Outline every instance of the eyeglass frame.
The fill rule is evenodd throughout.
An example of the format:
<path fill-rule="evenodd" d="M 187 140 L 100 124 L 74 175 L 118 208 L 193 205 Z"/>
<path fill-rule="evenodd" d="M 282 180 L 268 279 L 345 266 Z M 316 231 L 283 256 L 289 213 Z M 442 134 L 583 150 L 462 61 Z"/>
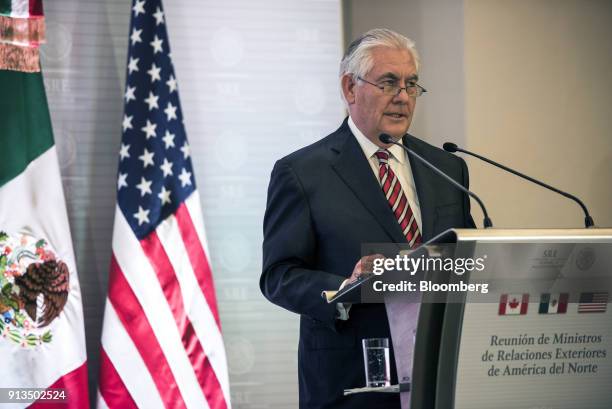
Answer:
<path fill-rule="evenodd" d="M 423 87 L 417 83 L 415 83 L 412 85 L 407 85 L 404 87 L 400 87 L 397 85 L 392 86 L 387 84 L 387 86 L 374 83 L 370 82 L 359 76 L 358 75 L 357 79 L 376 87 L 380 89 L 386 95 L 395 97 L 399 95 L 403 89 L 409 97 L 418 97 L 422 95 L 428 91 Z M 385 92 L 385 87 L 391 87 L 396 89 L 395 93 L 391 93 Z M 417 93 L 412 96 L 408 90 L 410 88 L 415 89 Z"/>

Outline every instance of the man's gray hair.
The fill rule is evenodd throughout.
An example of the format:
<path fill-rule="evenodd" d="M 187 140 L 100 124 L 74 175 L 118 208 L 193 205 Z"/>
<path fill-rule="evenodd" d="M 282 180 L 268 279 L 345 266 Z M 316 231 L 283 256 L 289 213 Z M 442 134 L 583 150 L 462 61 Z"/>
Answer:
<path fill-rule="evenodd" d="M 340 78 L 345 74 L 352 74 L 355 81 L 359 77 L 364 78 L 373 67 L 372 49 L 379 46 L 407 50 L 411 53 L 418 73 L 420 63 L 419 56 L 413 41 L 400 34 L 388 29 L 376 28 L 365 33 L 353 41 L 349 46 L 340 64 Z"/>

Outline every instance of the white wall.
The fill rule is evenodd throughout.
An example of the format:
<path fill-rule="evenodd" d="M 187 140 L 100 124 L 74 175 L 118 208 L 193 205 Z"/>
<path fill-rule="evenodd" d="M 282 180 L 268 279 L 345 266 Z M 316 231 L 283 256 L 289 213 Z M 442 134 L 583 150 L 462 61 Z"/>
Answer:
<path fill-rule="evenodd" d="M 578 196 L 587 204 L 598 226 L 612 226 L 612 46 L 612 2 L 605 0 L 513 0 L 465 0 L 465 23 L 467 138 L 468 147 Z M 579 206 L 555 194 L 474 161 L 470 160 L 472 187 L 482 195 L 496 226 L 513 227 L 583 227 L 583 217 Z"/>

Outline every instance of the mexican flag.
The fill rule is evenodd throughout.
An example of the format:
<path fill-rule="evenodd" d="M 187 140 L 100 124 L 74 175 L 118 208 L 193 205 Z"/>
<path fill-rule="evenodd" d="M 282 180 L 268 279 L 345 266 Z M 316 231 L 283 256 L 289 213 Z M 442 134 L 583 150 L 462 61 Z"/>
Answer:
<path fill-rule="evenodd" d="M 2 158 L 0 162 L 0 354 L 2 361 L 0 368 L 0 388 L 9 388 L 12 392 L 19 388 L 62 388 L 45 396 L 67 403 L 61 407 L 76 408 L 89 407 L 84 326 L 81 296 L 54 140 L 38 56 L 38 45 L 44 38 L 44 23 L 40 1 L 0 0 L 0 137 Z M 13 395 L 11 408 L 31 406 L 32 398 L 41 394 Z M 33 406 L 50 407 L 39 400 Z M 16 401 L 15 396 L 25 398 Z"/>
<path fill-rule="evenodd" d="M 567 310 L 569 295 L 568 293 L 543 293 L 540 298 L 539 314 L 565 314 Z"/>

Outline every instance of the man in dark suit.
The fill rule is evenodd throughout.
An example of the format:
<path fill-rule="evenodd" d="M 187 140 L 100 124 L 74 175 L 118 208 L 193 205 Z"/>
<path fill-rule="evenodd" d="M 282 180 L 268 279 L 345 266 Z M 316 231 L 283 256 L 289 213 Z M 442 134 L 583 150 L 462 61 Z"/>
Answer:
<path fill-rule="evenodd" d="M 387 133 L 432 162 L 463 185 L 468 186 L 468 173 L 464 161 L 407 134 L 417 98 L 425 91 L 418 83 L 418 55 L 411 40 L 389 30 L 377 29 L 368 32 L 353 42 L 342 60 L 340 71 L 342 91 L 350 115 L 333 134 L 278 161 L 272 171 L 264 222 L 263 271 L 260 281 L 261 292 L 272 302 L 300 315 L 300 337 L 298 353 L 300 408 L 355 408 L 382 409 L 399 408 L 399 395 L 367 393 L 343 397 L 343 389 L 365 386 L 361 340 L 367 338 L 391 338 L 384 304 L 329 305 L 322 300 L 321 291 L 339 288 L 362 273 L 361 243 L 407 242 L 413 247 L 450 227 L 473 227 L 468 198 L 429 169 L 407 157 L 401 147 L 384 144 L 377 139 L 381 133 Z M 398 382 L 393 368 L 392 383 Z"/>

